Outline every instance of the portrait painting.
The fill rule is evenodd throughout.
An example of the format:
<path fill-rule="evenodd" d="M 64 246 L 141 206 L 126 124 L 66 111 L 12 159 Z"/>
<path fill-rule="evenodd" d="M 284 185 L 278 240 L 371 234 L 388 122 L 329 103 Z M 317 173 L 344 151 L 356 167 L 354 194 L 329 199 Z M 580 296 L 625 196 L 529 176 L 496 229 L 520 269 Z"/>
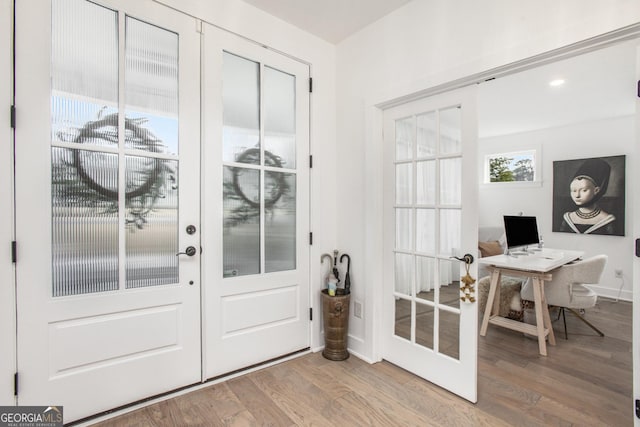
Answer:
<path fill-rule="evenodd" d="M 625 236 L 625 155 L 616 156 L 569 160 L 553 161 L 553 216 L 552 231 L 580 234 L 587 234 Z"/>

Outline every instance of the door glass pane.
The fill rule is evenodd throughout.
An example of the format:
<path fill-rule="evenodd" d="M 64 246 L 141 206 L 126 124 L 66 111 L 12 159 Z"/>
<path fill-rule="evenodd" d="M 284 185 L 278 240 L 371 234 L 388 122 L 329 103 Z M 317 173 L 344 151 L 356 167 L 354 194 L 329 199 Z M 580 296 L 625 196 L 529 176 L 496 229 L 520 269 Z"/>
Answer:
<path fill-rule="evenodd" d="M 400 120 L 396 120 L 395 125 L 396 151 L 396 160 L 404 160 L 413 158 L 413 146 L 414 122 L 413 116 Z"/>
<path fill-rule="evenodd" d="M 178 35 L 174 33 L 129 17 L 126 19 L 125 56 L 125 87 L 126 119 L 125 147 L 157 153 L 178 154 Z"/>
<path fill-rule="evenodd" d="M 85 143 L 105 142 L 105 139 L 93 139 L 86 125 L 91 121 L 117 113 L 118 93 L 118 13 L 84 0 L 53 0 L 52 5 L 52 37 L 51 80 L 52 142 L 63 141 Z M 117 126 L 113 130 L 117 139 Z M 80 131 L 85 127 L 85 132 Z"/>
<path fill-rule="evenodd" d="M 440 244 L 439 248 L 440 254 L 448 256 L 456 255 L 461 247 L 461 211 L 458 209 L 442 209 L 440 212 Z"/>
<path fill-rule="evenodd" d="M 436 111 L 417 115 L 417 157 L 420 158 L 432 156 L 436 155 L 437 139 L 436 116 Z"/>
<path fill-rule="evenodd" d="M 424 253 L 434 254 L 436 246 L 436 224 L 435 209 L 416 209 L 416 251 Z"/>
<path fill-rule="evenodd" d="M 178 242 L 178 189 L 176 185 L 176 178 L 178 174 L 178 162 L 144 157 L 126 156 L 126 214 L 125 219 L 128 231 L 125 236 L 126 242 L 126 288 L 133 288 L 178 283 L 178 258 L 175 254 L 179 251 Z"/>
<path fill-rule="evenodd" d="M 455 158 L 445 159 L 440 160 L 440 203 L 443 205 L 461 205 L 462 184 L 461 179 L 462 173 L 461 166 L 462 162 L 460 157 Z"/>
<path fill-rule="evenodd" d="M 409 340 L 411 339 L 411 325 L 412 301 L 405 299 L 399 298 L 395 298 L 395 321 L 394 334 L 399 337 Z"/>
<path fill-rule="evenodd" d="M 81 150 L 72 150 L 56 147 L 52 147 L 52 249 L 53 297 L 114 290 L 118 290 L 118 211 L 117 207 L 118 185 L 118 155 Z"/>
<path fill-rule="evenodd" d="M 417 256 L 416 259 L 417 287 L 417 297 L 423 299 L 433 302 L 435 293 L 434 279 L 435 275 L 435 259 L 430 257 Z"/>
<path fill-rule="evenodd" d="M 118 171 L 118 155 L 113 152 L 117 150 L 118 136 L 117 104 L 118 100 L 118 22 L 116 12 L 83 0 L 53 0 L 52 5 L 51 110 L 52 147 L 51 154 L 52 230 L 52 293 L 53 297 L 114 290 L 119 288 Z M 102 147 L 111 153 L 75 149 L 71 150 L 54 146 L 59 142 L 73 142 L 95 148 Z"/>
<path fill-rule="evenodd" d="M 243 275 L 260 273 L 260 170 L 224 166 L 223 189 L 223 265 L 224 277 L 229 277 Z"/>
<path fill-rule="evenodd" d="M 296 151 L 295 140 L 295 76 L 268 67 L 264 67 L 264 119 L 265 149 L 277 160 L 273 166 L 293 169 L 296 167 L 295 160 Z"/>
<path fill-rule="evenodd" d="M 412 209 L 396 209 L 396 248 L 402 250 L 412 250 Z"/>
<path fill-rule="evenodd" d="M 461 144 L 461 111 L 459 107 L 452 107 L 454 108 L 445 109 L 440 111 L 440 153 L 443 154 L 459 153 L 462 149 Z"/>
<path fill-rule="evenodd" d="M 416 173 L 417 177 L 416 188 L 416 204 L 423 205 L 432 205 L 436 203 L 435 197 L 436 193 L 436 169 L 435 167 L 436 163 L 435 159 L 430 161 L 421 161 L 416 163 Z"/>
<path fill-rule="evenodd" d="M 459 307 L 459 299 L 460 295 L 459 284 L 459 260 L 439 259 L 439 274 L 440 278 L 439 287 L 439 298 L 440 304 L 444 304 L 453 307 Z"/>
<path fill-rule="evenodd" d="M 407 295 L 412 295 L 414 275 L 413 264 L 413 256 L 408 254 L 396 253 L 395 258 L 395 291 Z"/>
<path fill-rule="evenodd" d="M 256 164 L 260 164 L 260 64 L 226 52 L 225 51 L 223 61 L 223 161 Z"/>
<path fill-rule="evenodd" d="M 455 359 L 459 359 L 460 323 L 460 314 L 447 311 L 440 309 L 439 312 L 439 352 Z"/>
<path fill-rule="evenodd" d="M 426 348 L 433 349 L 434 337 L 434 306 L 421 303 L 416 303 L 416 343 Z"/>
<path fill-rule="evenodd" d="M 291 173 L 265 172 L 265 179 L 265 271 L 271 272 L 296 269 L 296 175 Z"/>
<path fill-rule="evenodd" d="M 413 187 L 412 164 L 410 163 L 396 165 L 396 204 L 412 204 L 412 191 Z"/>

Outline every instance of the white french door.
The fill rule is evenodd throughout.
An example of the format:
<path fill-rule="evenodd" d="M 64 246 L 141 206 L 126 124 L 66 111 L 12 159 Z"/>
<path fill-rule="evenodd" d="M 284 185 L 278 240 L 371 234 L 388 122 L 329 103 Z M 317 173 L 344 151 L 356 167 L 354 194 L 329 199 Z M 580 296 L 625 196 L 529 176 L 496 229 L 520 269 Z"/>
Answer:
<path fill-rule="evenodd" d="M 203 166 L 203 255 L 203 336 L 205 359 L 204 377 L 210 378 L 307 348 L 310 340 L 309 297 L 309 167 L 308 163 L 309 113 L 308 66 L 209 25 L 203 25 Z"/>
<path fill-rule="evenodd" d="M 19 405 L 63 405 L 66 423 L 201 380 L 200 310 L 199 169 L 199 39 L 195 20 L 148 0 L 124 1 L 53 0 L 49 2 L 17 1 L 18 43 L 16 159 L 16 235 L 18 243 L 17 281 Z"/>
<path fill-rule="evenodd" d="M 473 402 L 477 400 L 477 304 L 461 300 L 461 277 L 467 273 L 464 263 L 451 257 L 477 253 L 477 202 L 475 86 L 397 106 L 384 111 L 384 284 L 382 357 L 412 372 Z M 474 278 L 477 269 L 475 263 L 469 267 L 469 274 Z"/>

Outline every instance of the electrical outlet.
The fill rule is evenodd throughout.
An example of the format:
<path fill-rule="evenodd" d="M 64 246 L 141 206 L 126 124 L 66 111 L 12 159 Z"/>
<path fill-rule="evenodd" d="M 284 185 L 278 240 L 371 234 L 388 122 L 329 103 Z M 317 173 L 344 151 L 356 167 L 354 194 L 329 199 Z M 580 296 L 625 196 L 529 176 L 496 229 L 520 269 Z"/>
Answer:
<path fill-rule="evenodd" d="M 623 276 L 623 270 L 621 269 L 616 269 L 615 272 L 615 277 L 618 278 L 622 278 Z"/>
<path fill-rule="evenodd" d="M 357 319 L 358 318 L 362 319 L 362 303 L 358 301 L 354 301 L 354 315 Z"/>

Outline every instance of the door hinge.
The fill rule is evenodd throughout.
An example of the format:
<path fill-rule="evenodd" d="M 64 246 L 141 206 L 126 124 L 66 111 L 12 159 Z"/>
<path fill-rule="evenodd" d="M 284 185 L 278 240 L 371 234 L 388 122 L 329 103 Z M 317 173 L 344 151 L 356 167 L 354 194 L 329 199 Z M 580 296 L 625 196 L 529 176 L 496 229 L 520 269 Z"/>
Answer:
<path fill-rule="evenodd" d="M 311 231 L 309 234 L 309 245 L 313 245 L 313 234 Z"/>
<path fill-rule="evenodd" d="M 14 396 L 18 396 L 18 374 L 19 373 L 15 372 L 14 377 Z"/>
<path fill-rule="evenodd" d="M 313 91 L 313 80 L 311 76 L 309 79 L 309 92 L 312 93 Z"/>
<path fill-rule="evenodd" d="M 313 310 L 311 306 L 309 309 L 309 320 L 312 321 L 313 319 Z"/>
<path fill-rule="evenodd" d="M 638 81 L 637 84 L 637 95 L 640 99 L 640 81 Z"/>
<path fill-rule="evenodd" d="M 635 413 L 637 418 L 640 418 L 640 399 L 636 399 L 635 402 Z"/>
<path fill-rule="evenodd" d="M 16 127 L 16 110 L 15 105 L 11 105 L 10 112 L 10 125 L 12 129 L 15 129 Z"/>
<path fill-rule="evenodd" d="M 313 157 L 311 154 L 309 157 L 309 168 L 313 168 Z"/>
<path fill-rule="evenodd" d="M 11 251 L 12 263 L 16 263 L 17 261 L 17 243 L 16 241 L 12 241 L 11 244 Z"/>

